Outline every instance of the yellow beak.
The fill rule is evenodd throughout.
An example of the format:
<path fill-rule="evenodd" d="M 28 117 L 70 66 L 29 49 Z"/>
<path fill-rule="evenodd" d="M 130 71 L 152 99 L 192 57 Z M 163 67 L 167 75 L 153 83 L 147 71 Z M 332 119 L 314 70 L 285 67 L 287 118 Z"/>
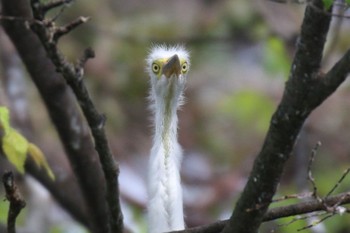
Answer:
<path fill-rule="evenodd" d="M 165 64 L 163 67 L 162 72 L 167 78 L 169 78 L 173 75 L 176 75 L 177 78 L 180 75 L 181 71 L 181 67 L 179 58 L 176 54 L 170 58 Z"/>

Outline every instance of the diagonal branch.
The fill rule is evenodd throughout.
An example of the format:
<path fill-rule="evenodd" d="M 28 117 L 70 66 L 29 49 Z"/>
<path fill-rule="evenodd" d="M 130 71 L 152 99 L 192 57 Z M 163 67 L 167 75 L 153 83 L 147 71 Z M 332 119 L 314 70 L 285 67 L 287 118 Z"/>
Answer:
<path fill-rule="evenodd" d="M 65 35 L 67 34 L 82 24 L 87 22 L 90 19 L 87 17 L 80 17 L 70 23 L 64 26 L 57 28 L 54 33 L 52 38 L 55 43 L 57 43 L 59 39 L 60 38 Z"/>
<path fill-rule="evenodd" d="M 324 80 L 317 75 L 321 64 L 323 50 L 331 19 L 331 16 L 323 11 L 323 4 L 322 0 L 312 0 L 306 8 L 300 36 L 298 40 L 296 53 L 291 68 L 291 73 L 286 85 L 283 97 L 276 111 L 272 117 L 270 127 L 261 150 L 256 159 L 250 176 L 243 192 L 228 223 L 222 232 L 223 233 L 235 232 L 240 233 L 254 233 L 258 230 L 278 185 L 286 162 L 289 158 L 291 154 L 298 135 L 303 124 L 307 117 L 317 106 L 313 98 L 316 94 L 321 95 L 319 104 L 331 94 L 336 88 L 332 91 L 319 93 L 320 83 Z M 337 83 L 338 87 L 341 82 Z"/>
<path fill-rule="evenodd" d="M 97 157 L 94 149 L 94 145 L 87 125 L 83 120 L 80 112 L 76 105 L 76 100 L 69 89 L 61 75 L 56 72 L 56 68 L 48 58 L 46 52 L 36 35 L 27 28 L 27 21 L 11 20 L 4 20 L 2 25 L 15 46 L 30 75 L 37 87 L 47 108 L 49 115 L 55 126 L 73 170 L 78 180 L 79 185 L 83 195 L 82 201 L 87 208 L 88 217 L 75 215 L 81 211 L 70 212 L 75 217 L 89 224 L 87 226 L 93 232 L 103 233 L 108 232 L 107 207 L 105 200 L 105 182 L 103 182 L 103 175 L 99 163 L 96 163 Z M 6 1 L 2 0 L 3 12 L 4 15 L 22 18 L 31 18 L 29 2 L 20 0 Z M 62 190 L 59 192 L 54 192 L 55 189 L 51 189 L 53 195 L 64 207 L 75 200 L 74 193 L 69 193 L 69 195 Z"/>
<path fill-rule="evenodd" d="M 314 91 L 316 92 L 311 93 L 311 99 L 314 101 L 309 105 L 313 106 L 317 106 L 320 104 L 339 87 L 341 83 L 343 83 L 350 72 L 350 49 L 346 51 L 346 52 L 343 56 L 326 74 L 321 75 L 317 78 L 321 79 L 321 80 L 318 85 L 318 92 Z"/>
<path fill-rule="evenodd" d="M 82 59 L 75 65 L 68 62 L 60 52 L 57 46 L 57 44 L 59 37 L 67 33 L 75 28 L 79 25 L 87 21 L 88 18 L 81 17 L 62 28 L 55 28 L 52 24 L 38 23 L 34 22 L 31 26 L 32 29 L 37 35 L 41 41 L 49 57 L 55 66 L 56 70 L 60 72 L 73 91 L 77 99 L 90 128 L 95 144 L 95 150 L 97 151 L 104 174 L 107 192 L 106 193 L 107 208 L 109 213 L 108 218 L 110 230 L 117 233 L 123 231 L 123 218 L 119 201 L 119 190 L 118 183 L 119 167 L 115 161 L 107 140 L 104 128 L 106 117 L 98 112 L 83 81 L 83 66 L 86 60 L 92 57 L 91 49 L 86 50 Z M 46 20 L 40 18 L 45 13 L 40 11 L 41 7 L 39 0 L 31 0 L 31 4 L 35 20 Z M 53 35 L 54 40 L 51 40 L 51 35 Z"/>
<path fill-rule="evenodd" d="M 346 204 L 350 204 L 350 192 L 347 192 L 336 195 L 318 199 L 313 199 L 308 201 L 290 205 L 286 206 L 278 207 L 270 209 L 266 214 L 263 219 L 263 221 L 269 221 L 274 220 L 280 218 L 299 215 L 319 211 L 328 211 L 327 206 L 337 206 Z"/>

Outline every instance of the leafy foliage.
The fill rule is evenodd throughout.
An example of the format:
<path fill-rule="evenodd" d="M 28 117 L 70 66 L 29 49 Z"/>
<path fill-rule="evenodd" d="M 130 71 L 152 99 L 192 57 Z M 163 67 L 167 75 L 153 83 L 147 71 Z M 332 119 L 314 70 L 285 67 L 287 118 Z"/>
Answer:
<path fill-rule="evenodd" d="M 25 171 L 24 165 L 28 154 L 35 162 L 39 167 L 43 167 L 46 171 L 49 177 L 54 180 L 55 177 L 45 158 L 42 151 L 35 145 L 31 143 L 23 136 L 17 131 L 10 126 L 9 115 L 9 110 L 5 107 L 0 107 L 0 128 L 2 131 L 1 139 L 2 143 L 2 149 L 4 153 L 7 158 L 16 168 L 23 175 Z"/>

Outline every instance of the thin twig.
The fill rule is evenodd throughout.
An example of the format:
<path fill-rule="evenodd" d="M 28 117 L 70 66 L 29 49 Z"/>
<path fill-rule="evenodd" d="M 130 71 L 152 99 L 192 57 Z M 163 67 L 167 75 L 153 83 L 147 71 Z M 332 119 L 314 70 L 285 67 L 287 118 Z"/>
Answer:
<path fill-rule="evenodd" d="M 340 198 L 333 206 L 335 207 L 333 212 L 337 212 L 336 213 L 341 215 L 346 212 L 349 212 L 347 208 L 346 210 L 346 208 L 341 206 L 341 203 L 342 205 L 344 199 L 350 196 L 349 192 L 348 194 L 345 195 Z"/>
<path fill-rule="evenodd" d="M 305 220 L 310 218 L 317 217 L 327 214 L 327 212 L 323 211 L 318 211 L 320 212 L 316 212 L 305 215 L 304 216 L 300 215 L 295 216 L 289 221 L 285 223 L 279 224 L 276 226 L 281 227 L 285 227 L 290 225 L 296 222 L 301 220 Z"/>
<path fill-rule="evenodd" d="M 54 22 L 61 16 L 66 8 L 65 4 L 63 7 L 61 7 L 59 11 L 50 19 L 48 23 L 52 24 Z"/>
<path fill-rule="evenodd" d="M 309 229 L 321 223 L 331 217 L 335 215 L 332 213 L 333 214 L 329 214 L 322 218 L 314 222 L 313 223 L 299 229 L 297 229 L 297 231 L 301 231 L 304 230 Z"/>
<path fill-rule="evenodd" d="M 88 48 L 86 49 L 85 49 L 83 54 L 79 60 L 77 62 L 75 66 L 75 73 L 76 71 L 78 82 L 79 80 L 80 82 L 84 75 L 84 69 L 85 65 L 88 60 L 93 58 L 95 57 L 95 53 L 93 49 L 92 48 Z M 105 119 L 102 122 L 104 126 L 106 119 L 104 118 Z"/>
<path fill-rule="evenodd" d="M 315 183 L 315 179 L 313 177 L 312 173 L 312 169 L 311 169 L 317 153 L 318 149 L 321 145 L 321 141 L 317 142 L 314 148 L 312 149 L 308 165 L 307 170 L 308 168 L 308 179 L 310 182 L 312 186 L 313 190 L 312 196 L 317 199 L 318 195 L 317 194 L 317 188 Z"/>
<path fill-rule="evenodd" d="M 305 193 L 297 194 L 293 194 L 287 195 L 277 198 L 273 199 L 271 203 L 281 202 L 281 201 L 293 199 L 302 199 L 307 198 L 313 196 L 313 193 L 311 192 L 307 192 Z"/>
<path fill-rule="evenodd" d="M 6 198 L 10 203 L 7 222 L 7 229 L 8 233 L 14 233 L 16 232 L 15 227 L 17 217 L 22 209 L 26 206 L 26 203 L 22 197 L 14 181 L 14 176 L 12 172 L 5 172 L 3 175 L 2 180 L 5 188 L 6 194 Z"/>
<path fill-rule="evenodd" d="M 53 39 L 57 44 L 57 42 L 61 36 L 62 37 L 64 35 L 68 34 L 68 33 L 76 28 L 82 24 L 87 22 L 90 18 L 88 17 L 82 17 L 82 16 L 64 26 L 56 28 L 53 34 Z"/>
<path fill-rule="evenodd" d="M 344 179 L 349 173 L 350 172 L 350 168 L 346 169 L 341 177 L 334 186 L 327 194 L 326 197 L 330 196 L 341 183 Z"/>
<path fill-rule="evenodd" d="M 74 0 L 54 0 L 56 1 L 52 1 L 48 3 L 44 4 L 41 6 L 42 10 L 42 11 L 46 12 L 52 9 L 63 5 L 64 6 L 65 6 L 72 2 Z"/>

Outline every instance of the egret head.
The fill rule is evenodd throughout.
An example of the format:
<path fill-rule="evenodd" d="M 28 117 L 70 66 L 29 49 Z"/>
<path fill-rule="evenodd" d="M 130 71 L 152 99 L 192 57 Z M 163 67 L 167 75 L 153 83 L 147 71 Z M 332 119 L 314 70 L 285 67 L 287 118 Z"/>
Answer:
<path fill-rule="evenodd" d="M 161 46 L 154 46 L 151 50 L 147 58 L 147 70 L 151 78 L 155 80 L 170 79 L 174 79 L 173 78 L 181 80 L 186 78 L 190 65 L 189 57 L 189 53 L 181 46 L 168 47 L 163 45 Z"/>

